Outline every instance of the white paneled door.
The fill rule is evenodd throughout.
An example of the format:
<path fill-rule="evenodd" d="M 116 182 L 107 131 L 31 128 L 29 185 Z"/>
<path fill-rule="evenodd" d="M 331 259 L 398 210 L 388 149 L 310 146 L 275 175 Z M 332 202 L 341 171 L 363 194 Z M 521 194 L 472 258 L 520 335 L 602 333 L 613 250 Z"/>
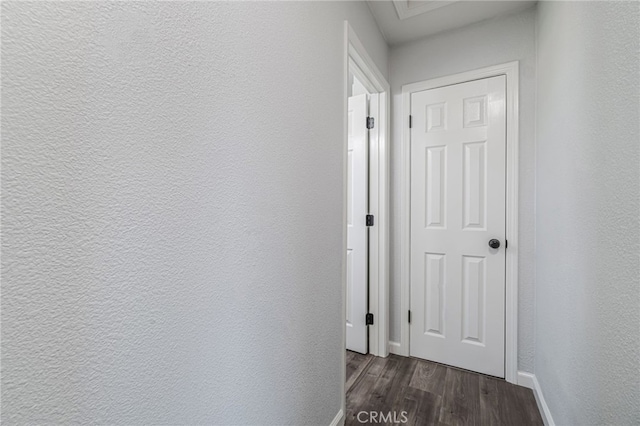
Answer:
<path fill-rule="evenodd" d="M 499 76 L 413 93 L 411 97 L 411 212 L 410 355 L 504 378 L 505 268 L 505 200 L 506 136 L 505 101 L 506 76 Z"/>
<path fill-rule="evenodd" d="M 346 327 L 346 348 L 364 354 L 368 353 L 368 332 L 365 319 L 368 306 L 368 231 L 366 225 L 366 216 L 368 208 L 368 133 L 366 122 L 368 111 L 368 102 L 366 93 L 348 98 L 348 132 L 347 215 L 348 236 L 346 260 L 347 266 Z"/>

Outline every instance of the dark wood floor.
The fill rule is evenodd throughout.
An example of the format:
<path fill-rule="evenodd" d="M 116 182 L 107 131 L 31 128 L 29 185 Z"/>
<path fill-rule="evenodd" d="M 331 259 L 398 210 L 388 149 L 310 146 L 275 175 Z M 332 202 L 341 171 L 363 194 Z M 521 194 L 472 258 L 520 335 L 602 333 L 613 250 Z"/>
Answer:
<path fill-rule="evenodd" d="M 347 351 L 346 416 L 345 425 L 381 424 L 430 425 L 503 425 L 507 426 L 543 425 L 532 390 L 511 384 L 503 380 L 423 360 L 392 355 L 386 359 Z M 391 421 L 379 422 L 380 416 L 375 417 L 371 423 L 368 412 L 384 413 L 384 420 L 388 420 L 391 411 Z M 401 424 L 403 410 L 407 421 Z M 361 411 L 367 412 L 358 416 Z"/>

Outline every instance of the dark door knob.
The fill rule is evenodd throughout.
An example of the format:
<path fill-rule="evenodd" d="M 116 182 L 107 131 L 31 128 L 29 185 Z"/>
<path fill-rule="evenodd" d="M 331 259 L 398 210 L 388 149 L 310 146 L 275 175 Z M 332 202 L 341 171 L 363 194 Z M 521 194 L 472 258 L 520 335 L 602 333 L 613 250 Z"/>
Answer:
<path fill-rule="evenodd" d="M 488 244 L 491 248 L 496 249 L 500 247 L 500 241 L 496 239 L 491 239 Z"/>

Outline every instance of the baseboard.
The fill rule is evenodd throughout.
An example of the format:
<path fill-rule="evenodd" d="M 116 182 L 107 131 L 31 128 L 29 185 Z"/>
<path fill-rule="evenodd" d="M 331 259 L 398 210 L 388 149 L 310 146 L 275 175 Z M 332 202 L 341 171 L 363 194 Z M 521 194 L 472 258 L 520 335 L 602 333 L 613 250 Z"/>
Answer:
<path fill-rule="evenodd" d="M 343 425 L 344 423 L 343 415 L 343 411 L 344 410 L 340 409 L 333 420 L 332 421 L 329 426 L 334 426 Z"/>
<path fill-rule="evenodd" d="M 526 372 L 520 371 L 518 371 L 517 376 L 517 385 L 522 386 L 530 389 L 535 390 L 535 386 L 534 379 L 535 378 L 534 374 Z"/>
<path fill-rule="evenodd" d="M 545 400 L 539 383 L 535 375 L 531 373 L 519 371 L 518 374 L 518 385 L 532 389 L 540 412 L 545 425 L 548 426 L 555 426 L 555 425 L 548 406 Z"/>
<path fill-rule="evenodd" d="M 389 341 L 388 347 L 391 354 L 402 355 L 401 350 L 401 346 L 399 342 Z"/>

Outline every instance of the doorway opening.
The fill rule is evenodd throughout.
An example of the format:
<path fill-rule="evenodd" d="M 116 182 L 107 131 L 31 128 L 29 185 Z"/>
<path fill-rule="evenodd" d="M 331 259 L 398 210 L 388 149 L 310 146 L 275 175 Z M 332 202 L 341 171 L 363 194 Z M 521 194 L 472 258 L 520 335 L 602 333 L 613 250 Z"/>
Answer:
<path fill-rule="evenodd" d="M 346 354 L 347 342 L 357 341 L 361 352 L 383 357 L 388 356 L 389 312 L 388 246 L 389 242 L 389 194 L 390 86 L 367 52 L 349 23 L 345 20 L 344 31 L 345 54 L 344 69 L 344 177 L 343 198 L 344 202 L 343 217 L 343 319 L 344 329 L 342 366 L 343 386 L 346 379 Z M 350 228 L 362 243 L 364 253 L 360 255 L 359 272 L 362 285 L 352 287 L 357 254 L 349 238 Z M 357 128 L 367 143 L 359 146 L 349 145 L 349 129 L 354 133 Z M 349 325 L 362 324 L 359 329 L 351 327 L 357 337 L 350 336 Z M 357 180 L 359 192 L 350 189 Z M 349 126 L 349 112 L 351 108 L 352 127 Z M 352 160 L 359 159 L 360 163 L 355 164 Z M 343 413 L 345 407 L 343 398 Z M 357 300 L 358 304 L 351 303 Z"/>

